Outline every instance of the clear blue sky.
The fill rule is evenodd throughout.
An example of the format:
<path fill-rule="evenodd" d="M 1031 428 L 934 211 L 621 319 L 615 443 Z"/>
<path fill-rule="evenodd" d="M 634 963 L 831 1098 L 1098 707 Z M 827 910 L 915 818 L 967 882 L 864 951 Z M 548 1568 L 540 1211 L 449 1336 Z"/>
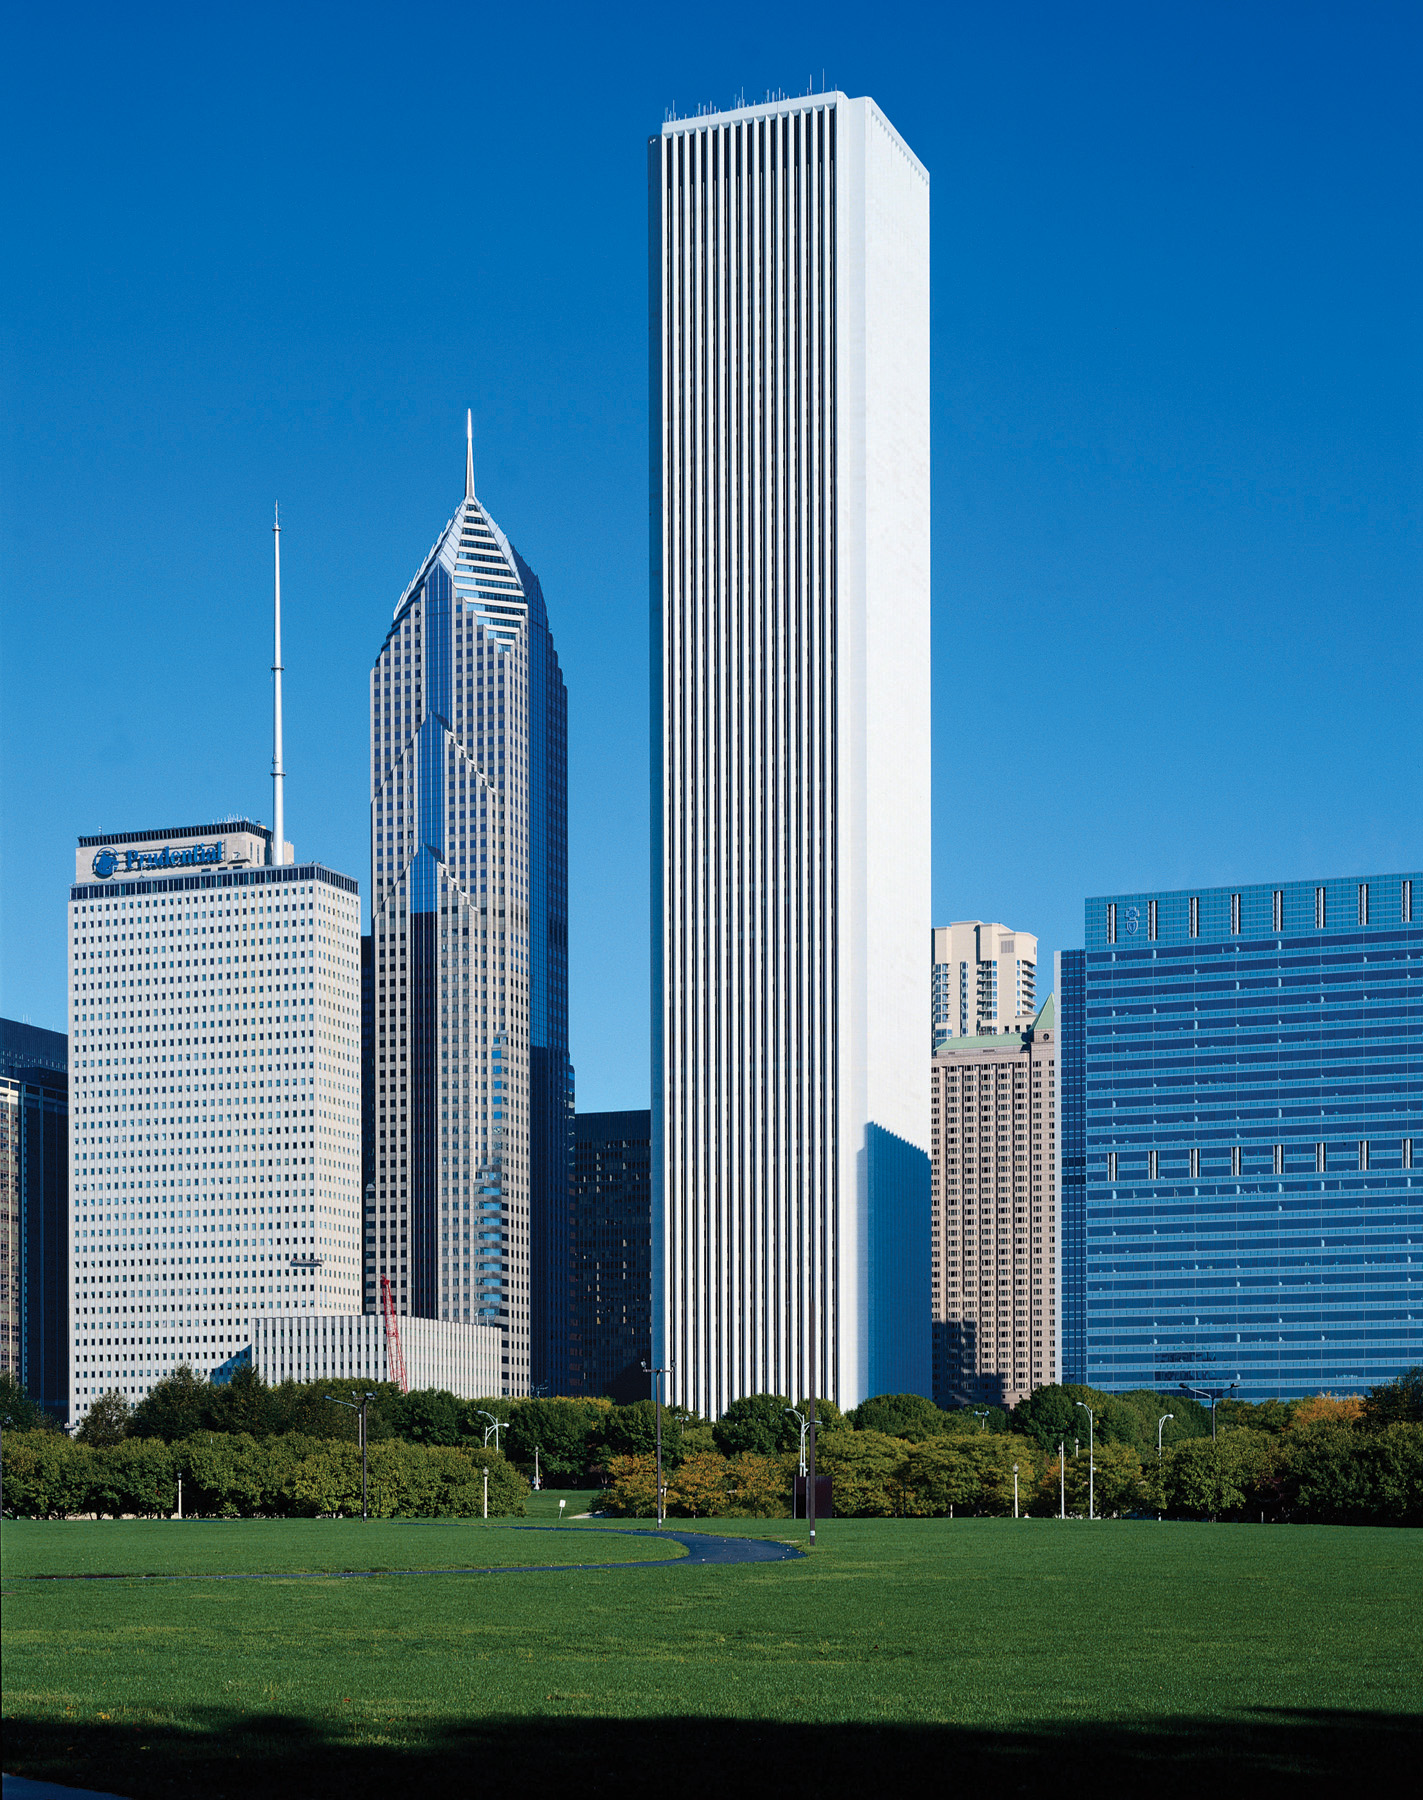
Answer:
<path fill-rule="evenodd" d="M 464 409 L 474 407 L 479 492 L 542 578 L 569 688 L 573 1048 L 584 1107 L 647 1104 L 646 141 L 666 112 L 827 83 L 876 98 L 932 171 L 934 251 L 935 918 L 999 917 L 1053 949 L 1079 944 L 1086 893 L 1417 867 L 1423 835 L 1419 652 L 1419 11 L 1416 4 L 1250 4 L 651 8 L 32 6 L 11 12 L 4 83 L 3 691 L 2 1012 L 64 1027 L 64 900 L 76 834 L 268 813 L 270 506 L 283 503 L 289 830 L 298 851 L 368 880 L 365 680 L 394 602 L 461 495 Z"/>

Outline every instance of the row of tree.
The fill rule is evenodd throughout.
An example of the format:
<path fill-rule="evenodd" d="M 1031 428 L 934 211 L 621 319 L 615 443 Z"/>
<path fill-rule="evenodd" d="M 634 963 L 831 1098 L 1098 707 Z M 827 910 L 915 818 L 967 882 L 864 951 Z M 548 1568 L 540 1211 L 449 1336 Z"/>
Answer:
<path fill-rule="evenodd" d="M 1131 1442 L 1111 1439 L 1060 1454 L 1019 1433 L 937 1434 L 917 1444 L 874 1430 L 832 1428 L 819 1437 L 816 1472 L 831 1475 L 834 1515 L 857 1517 L 1013 1516 L 1015 1504 L 1024 1516 L 1087 1516 L 1090 1498 L 1096 1515 L 1395 1525 L 1423 1525 L 1423 1423 L 1397 1423 L 1362 1432 L 1343 1419 L 1323 1417 L 1278 1434 L 1238 1427 L 1216 1437 L 1191 1437 L 1144 1457 Z M 727 1456 L 713 1450 L 686 1455 L 666 1473 L 667 1511 L 680 1517 L 789 1517 L 796 1456 L 745 1452 Z M 655 1509 L 655 1465 L 651 1456 L 615 1457 L 603 1509 L 617 1516 L 648 1517 Z"/>
<path fill-rule="evenodd" d="M 259 1441 L 247 1433 L 201 1434 L 169 1444 L 158 1438 L 131 1438 L 99 1447 L 40 1429 L 4 1435 L 3 1506 L 12 1515 L 32 1518 L 170 1516 L 177 1512 L 180 1476 L 184 1516 L 232 1517 L 361 1516 L 362 1456 L 355 1445 L 292 1433 Z M 530 1484 L 503 1456 L 459 1447 L 427 1446 L 389 1440 L 368 1446 L 368 1506 L 372 1517 L 474 1517 L 483 1514 L 484 1470 L 488 1468 L 490 1516 L 522 1516 Z"/>

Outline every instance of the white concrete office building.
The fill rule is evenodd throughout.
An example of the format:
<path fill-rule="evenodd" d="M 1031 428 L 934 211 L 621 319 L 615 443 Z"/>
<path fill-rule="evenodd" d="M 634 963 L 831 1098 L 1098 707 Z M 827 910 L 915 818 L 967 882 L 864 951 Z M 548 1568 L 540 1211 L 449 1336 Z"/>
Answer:
<path fill-rule="evenodd" d="M 270 833 L 244 821 L 81 838 L 69 900 L 71 1159 L 71 1421 L 78 1422 L 98 1395 L 115 1387 L 135 1402 L 179 1363 L 209 1374 L 251 1340 L 254 1319 L 361 1306 L 360 1086 L 360 904 L 356 882 L 316 864 L 273 863 Z"/>
<path fill-rule="evenodd" d="M 347 1395 L 340 1382 L 391 1382 L 398 1379 L 388 1352 L 384 1318 L 379 1314 L 323 1315 L 297 1314 L 254 1317 L 250 1350 L 250 1363 L 269 1385 L 284 1381 L 333 1383 L 339 1398 Z M 468 1399 L 500 1395 L 502 1335 L 496 1326 L 467 1324 L 409 1316 L 400 1319 L 398 1325 L 406 1384 L 411 1391 L 438 1388 Z"/>
<path fill-rule="evenodd" d="M 951 1040 L 1003 1033 L 1022 1033 L 1031 1029 L 1037 1010 L 1036 991 L 1037 937 L 1000 924 L 969 919 L 935 929 L 932 934 L 931 1003 L 932 1050 L 935 1055 Z"/>
<path fill-rule="evenodd" d="M 930 675 L 929 178 L 874 102 L 828 93 L 668 122 L 650 143 L 652 456 L 654 1335 L 670 1396 L 712 1416 L 747 1392 L 827 1393 L 845 1407 L 874 1392 L 930 1389 L 929 1063 L 923 1052 L 924 959 L 930 916 Z"/>

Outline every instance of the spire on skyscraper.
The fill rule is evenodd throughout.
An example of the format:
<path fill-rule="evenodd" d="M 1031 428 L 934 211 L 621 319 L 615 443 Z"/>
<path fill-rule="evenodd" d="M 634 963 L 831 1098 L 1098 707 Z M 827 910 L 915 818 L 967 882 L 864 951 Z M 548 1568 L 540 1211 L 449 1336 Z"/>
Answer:
<path fill-rule="evenodd" d="M 473 463 L 472 436 L 472 408 L 467 413 L 467 443 L 465 499 L 470 500 L 475 498 Z"/>

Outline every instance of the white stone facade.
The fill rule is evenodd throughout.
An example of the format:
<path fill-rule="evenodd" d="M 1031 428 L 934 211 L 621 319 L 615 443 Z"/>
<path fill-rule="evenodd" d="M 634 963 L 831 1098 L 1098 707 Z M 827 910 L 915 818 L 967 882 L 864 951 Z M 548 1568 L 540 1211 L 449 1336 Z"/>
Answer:
<path fill-rule="evenodd" d="M 135 1402 L 179 1363 L 210 1373 L 250 1340 L 254 1319 L 361 1305 L 360 901 L 356 883 L 317 864 L 266 866 L 266 831 L 246 822 L 83 839 L 69 901 L 71 1162 L 71 1420 L 78 1422 L 97 1395 L 115 1387 Z"/>
<path fill-rule="evenodd" d="M 830 93 L 667 123 L 650 145 L 652 301 L 654 807 L 653 812 L 654 1333 L 672 1397 L 713 1417 L 746 1392 L 807 1393 L 811 1381 L 846 1407 L 886 1383 L 928 1390 L 928 1079 L 923 1047 L 923 948 L 930 929 L 930 698 L 929 187 L 927 173 L 873 102 Z M 870 1251 L 891 1185 L 874 1173 L 879 1144 L 923 1187 L 923 1222 L 890 1257 Z M 885 1350 L 896 1313 L 904 1344 Z"/>
<path fill-rule="evenodd" d="M 290 1379 L 299 1383 L 331 1381 L 338 1399 L 350 1396 L 341 1383 L 395 1381 L 388 1356 L 384 1320 L 380 1314 L 358 1313 L 339 1315 L 302 1314 L 254 1319 L 250 1349 L 252 1367 L 271 1385 Z M 408 1389 L 442 1389 L 467 1399 L 493 1396 L 501 1393 L 501 1334 L 497 1327 L 402 1316 L 398 1327 Z"/>

